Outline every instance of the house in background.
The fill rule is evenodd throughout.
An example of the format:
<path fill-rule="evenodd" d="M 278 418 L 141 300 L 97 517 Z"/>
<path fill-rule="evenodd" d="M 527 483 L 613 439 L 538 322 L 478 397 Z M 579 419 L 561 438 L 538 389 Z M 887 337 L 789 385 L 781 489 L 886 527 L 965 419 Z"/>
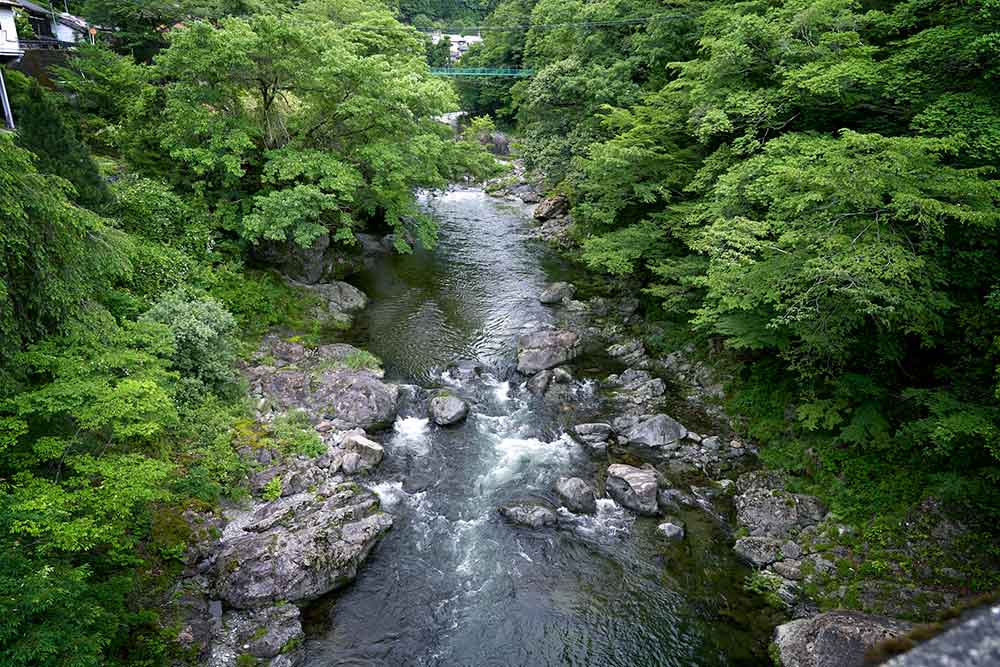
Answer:
<path fill-rule="evenodd" d="M 0 65 L 9 65 L 22 62 L 25 56 L 34 52 L 73 48 L 78 43 L 93 39 L 89 25 L 81 18 L 33 3 L 28 0 L 0 0 Z M 0 68 L 0 114 L 6 129 L 14 129 L 14 121 L 2 72 Z M 16 16 L 19 12 L 30 24 L 32 34 L 18 35 Z"/>

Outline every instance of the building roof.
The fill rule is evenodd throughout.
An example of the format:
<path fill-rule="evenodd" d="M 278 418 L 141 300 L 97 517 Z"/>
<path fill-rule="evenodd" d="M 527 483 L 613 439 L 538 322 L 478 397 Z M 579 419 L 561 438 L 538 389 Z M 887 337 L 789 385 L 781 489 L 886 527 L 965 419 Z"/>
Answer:
<path fill-rule="evenodd" d="M 53 16 L 55 20 L 74 29 L 84 32 L 88 29 L 88 24 L 84 19 L 64 12 L 56 12 L 46 7 L 34 3 L 29 0 L 18 0 L 10 4 L 19 5 L 31 13 Z M 6 0 L 0 0 L 0 4 L 4 4 Z"/>

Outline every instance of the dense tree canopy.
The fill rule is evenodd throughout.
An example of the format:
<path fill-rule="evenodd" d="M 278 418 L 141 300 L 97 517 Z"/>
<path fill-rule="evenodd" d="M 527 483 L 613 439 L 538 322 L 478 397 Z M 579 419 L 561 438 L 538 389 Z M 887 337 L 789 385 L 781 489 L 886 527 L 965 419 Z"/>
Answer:
<path fill-rule="evenodd" d="M 1000 105 L 996 78 L 999 14 L 991 2 L 929 4 L 920 0 L 870 4 L 848 0 L 717 3 L 691 2 L 674 5 L 508 0 L 493 13 L 498 24 L 529 10 L 534 27 L 525 35 L 489 32 L 483 46 L 466 57 L 477 65 L 514 63 L 538 70 L 532 80 L 465 93 L 467 102 L 517 118 L 525 162 L 570 196 L 583 260 L 596 270 L 639 277 L 649 298 L 651 322 L 668 322 L 667 337 L 687 332 L 724 344 L 741 364 L 735 404 L 758 436 L 783 442 L 764 454 L 796 470 L 819 450 L 831 453 L 812 481 L 829 490 L 846 489 L 841 509 L 865 507 L 865 488 L 888 466 L 909 479 L 888 502 L 914 500 L 913 493 L 962 489 L 949 499 L 1000 510 L 997 476 L 1000 448 L 1000 407 L 997 403 L 997 224 Z M 578 22 L 648 17 L 645 23 L 593 27 Z M 856 456 L 848 459 L 827 447 L 849 446 Z"/>

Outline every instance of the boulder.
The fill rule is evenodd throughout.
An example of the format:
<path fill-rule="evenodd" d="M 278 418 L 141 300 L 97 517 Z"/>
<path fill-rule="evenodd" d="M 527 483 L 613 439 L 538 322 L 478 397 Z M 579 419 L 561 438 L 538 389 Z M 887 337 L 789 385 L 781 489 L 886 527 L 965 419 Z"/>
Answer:
<path fill-rule="evenodd" d="M 368 300 L 366 295 L 359 289 L 345 282 L 338 281 L 303 286 L 318 297 L 322 303 L 320 308 L 328 314 L 341 313 L 351 314 L 361 311 L 367 306 Z"/>
<path fill-rule="evenodd" d="M 587 423 L 576 425 L 572 428 L 575 439 L 585 445 L 592 454 L 606 454 L 608 445 L 608 441 L 612 432 L 612 428 L 609 424 L 603 423 Z"/>
<path fill-rule="evenodd" d="M 360 566 L 380 538 L 392 525 L 392 517 L 379 510 L 379 499 L 371 492 L 352 482 L 329 485 L 329 495 L 305 493 L 281 499 L 260 507 L 248 516 L 233 521 L 226 527 L 215 564 L 219 595 L 229 606 L 241 609 L 273 605 L 279 601 L 300 602 L 315 599 L 354 580 Z"/>
<path fill-rule="evenodd" d="M 557 517 L 555 513 L 545 507 L 534 505 L 509 505 L 498 508 L 498 511 L 504 519 L 510 523 L 536 529 L 546 526 L 555 525 L 557 522 Z"/>
<path fill-rule="evenodd" d="M 764 567 L 782 559 L 782 544 L 780 540 L 764 537 L 756 537 L 752 536 L 739 538 L 734 545 L 734 550 L 739 557 L 758 568 Z"/>
<path fill-rule="evenodd" d="M 880 641 L 905 634 L 912 627 L 909 623 L 885 617 L 850 611 L 839 610 L 824 613 L 810 618 L 793 620 L 777 627 L 773 638 L 782 667 L 857 667 L 865 664 L 865 654 L 868 649 Z"/>
<path fill-rule="evenodd" d="M 553 368 L 574 359 L 580 352 L 580 338 L 574 331 L 562 331 L 544 331 L 521 336 L 518 342 L 518 358 L 517 371 L 526 374 L 533 374 L 539 371 Z"/>
<path fill-rule="evenodd" d="M 463 400 L 457 397 L 450 395 L 440 395 L 433 398 L 429 404 L 429 413 L 432 420 L 440 426 L 446 426 L 455 424 L 463 420 L 467 417 L 469 410 L 468 404 Z"/>
<path fill-rule="evenodd" d="M 569 202 L 567 198 L 561 195 L 557 195 L 543 200 L 536 206 L 532 216 L 537 220 L 542 221 L 547 221 L 562 216 L 569 210 Z"/>
<path fill-rule="evenodd" d="M 597 511 L 595 491 L 589 483 L 577 477 L 562 477 L 556 482 L 555 489 L 564 506 L 572 512 L 593 514 Z"/>
<path fill-rule="evenodd" d="M 527 388 L 534 396 L 543 396 L 551 383 L 553 376 L 553 372 L 549 370 L 543 370 L 534 374 L 526 383 Z"/>
<path fill-rule="evenodd" d="M 348 453 L 353 453 L 358 455 L 358 462 L 354 465 L 355 470 L 368 470 L 378 465 L 384 459 L 384 448 L 379 444 L 359 434 L 349 433 L 344 438 L 342 442 L 343 449 Z"/>
<path fill-rule="evenodd" d="M 609 496 L 623 506 L 640 514 L 649 515 L 656 515 L 658 511 L 657 495 L 658 481 L 656 471 L 649 469 L 642 469 L 622 464 L 612 464 L 608 469 L 606 488 Z"/>
<path fill-rule="evenodd" d="M 683 522 L 675 520 L 662 523 L 658 525 L 657 530 L 662 536 L 671 541 L 679 541 L 683 539 L 685 535 L 685 528 Z"/>
<path fill-rule="evenodd" d="M 666 415 L 660 414 L 641 419 L 625 431 L 624 435 L 630 444 L 656 449 L 668 449 L 675 448 L 688 433 L 687 429 L 678 422 Z"/>
<path fill-rule="evenodd" d="M 568 384 L 573 381 L 573 377 L 569 370 L 564 367 L 558 367 L 552 370 L 553 377 L 553 381 L 559 384 Z"/>
<path fill-rule="evenodd" d="M 547 286 L 544 291 L 539 295 L 539 303 L 550 305 L 559 303 L 572 298 L 575 294 L 576 290 L 575 286 L 566 282 L 556 282 Z"/>

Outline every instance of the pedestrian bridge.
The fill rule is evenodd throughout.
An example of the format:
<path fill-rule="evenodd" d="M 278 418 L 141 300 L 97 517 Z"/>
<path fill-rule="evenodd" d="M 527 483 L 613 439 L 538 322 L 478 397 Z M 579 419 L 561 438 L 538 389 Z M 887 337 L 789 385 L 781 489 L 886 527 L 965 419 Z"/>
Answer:
<path fill-rule="evenodd" d="M 438 76 L 461 77 L 512 77 L 519 78 L 532 76 L 535 70 L 529 69 L 497 68 L 462 68 L 440 67 L 431 67 L 430 71 L 432 75 Z"/>

